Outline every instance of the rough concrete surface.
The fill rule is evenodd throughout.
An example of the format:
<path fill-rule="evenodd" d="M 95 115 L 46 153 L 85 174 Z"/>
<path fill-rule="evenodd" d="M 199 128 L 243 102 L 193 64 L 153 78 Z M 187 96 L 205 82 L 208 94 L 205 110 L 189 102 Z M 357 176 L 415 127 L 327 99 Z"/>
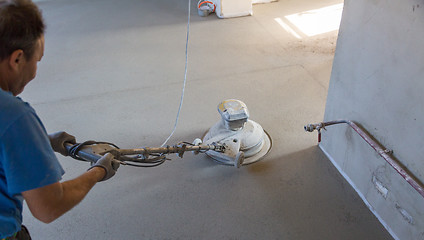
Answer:
<path fill-rule="evenodd" d="M 290 14 L 340 3 L 340 0 L 309 1 L 301 0 L 254 5 L 254 16 L 221 20 L 214 15 L 204 18 L 197 16 L 196 2 L 192 0 L 189 51 L 188 79 L 185 97 L 177 131 L 169 142 L 190 141 L 200 136 L 220 118 L 215 108 L 220 101 L 231 98 L 240 99 L 246 103 L 253 119 L 262 125 L 273 137 L 273 147 L 269 155 L 260 162 L 238 169 L 220 165 L 203 155 L 194 156 L 187 153 L 182 160 L 172 155 L 172 160 L 157 168 L 136 168 L 122 166 L 111 180 L 97 184 L 80 204 L 53 223 L 47 225 L 36 221 L 25 207 L 24 221 L 35 239 L 310 239 L 391 239 L 389 235 L 317 146 L 315 134 L 304 133 L 303 124 L 322 120 L 337 35 L 337 31 L 298 39 L 287 33 L 275 20 Z M 49 131 L 65 130 L 76 136 L 78 141 L 93 139 L 113 142 L 123 148 L 159 146 L 171 132 L 178 108 L 184 74 L 187 9 L 187 1 L 166 0 L 103 0 L 81 1 L 81 0 L 38 1 L 47 22 L 45 54 L 36 79 L 28 85 L 22 97 L 33 105 Z M 72 179 L 86 170 L 90 165 L 68 158 L 57 156 L 66 172 L 64 180 Z"/>
<path fill-rule="evenodd" d="M 424 5 L 422 0 L 393 1 L 389 0 L 370 1 L 366 0 L 346 0 L 334 61 L 325 113 L 325 121 L 340 119 L 348 119 L 354 121 L 365 129 L 385 148 L 392 150 L 392 158 L 422 186 L 424 181 L 424 162 L 421 157 L 424 153 L 424 135 L 420 129 L 424 120 L 424 97 L 423 92 L 424 86 L 423 75 L 424 50 L 421 46 L 424 35 Z M 327 127 L 321 146 L 326 151 L 355 186 L 357 190 L 370 205 L 395 238 L 400 239 L 424 239 L 424 198 L 393 168 L 382 158 L 349 127 L 345 125 Z"/>

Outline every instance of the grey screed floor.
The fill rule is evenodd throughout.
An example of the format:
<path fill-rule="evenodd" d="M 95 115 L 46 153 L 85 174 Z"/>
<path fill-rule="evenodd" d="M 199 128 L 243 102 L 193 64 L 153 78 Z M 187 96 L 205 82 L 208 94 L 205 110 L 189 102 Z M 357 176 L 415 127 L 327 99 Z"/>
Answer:
<path fill-rule="evenodd" d="M 324 112 L 327 90 L 337 38 L 337 31 L 299 39 L 288 33 L 275 19 L 291 14 L 338 4 L 341 0 L 281 0 L 275 3 L 254 5 L 254 16 L 220 20 L 214 14 L 204 18 L 197 16 L 196 1 L 192 0 L 190 33 L 188 79 L 184 102 L 177 131 L 168 144 L 200 138 L 219 118 L 216 108 L 220 101 L 232 98 L 243 100 L 250 109 L 251 119 L 261 124 L 273 137 L 273 149 L 261 162 L 238 169 L 219 165 L 204 155 L 185 154 L 183 159 L 171 156 L 172 160 L 159 167 L 147 169 L 122 166 L 114 178 L 98 184 L 79 205 L 56 221 L 47 225 L 35 220 L 25 206 L 24 222 L 36 240 L 113 239 L 212 239 L 238 239 L 242 240 L 275 239 L 295 240 L 312 239 L 390 239 L 391 237 L 317 146 L 317 136 L 303 131 L 303 124 L 322 121 Z M 45 55 L 39 66 L 37 78 L 27 86 L 22 98 L 33 105 L 49 132 L 64 130 L 76 136 L 78 141 L 95 140 L 112 142 L 123 148 L 159 147 L 172 130 L 178 108 L 184 74 L 187 10 L 188 0 L 89 0 L 37 1 L 43 12 L 47 25 Z M 69 180 L 85 172 L 89 164 L 58 156 L 66 172 L 63 180 Z"/>

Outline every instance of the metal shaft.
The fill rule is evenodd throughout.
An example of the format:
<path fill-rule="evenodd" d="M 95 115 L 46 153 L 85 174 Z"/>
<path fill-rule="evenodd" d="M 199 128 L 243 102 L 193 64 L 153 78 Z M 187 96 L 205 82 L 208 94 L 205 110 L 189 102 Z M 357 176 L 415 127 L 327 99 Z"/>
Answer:
<path fill-rule="evenodd" d="M 219 152 L 223 152 L 226 148 L 222 145 L 209 144 L 207 145 L 193 145 L 179 144 L 179 145 L 163 147 L 155 148 L 148 148 L 150 147 L 135 149 L 123 149 L 113 148 L 110 150 L 103 153 L 96 154 L 91 151 L 92 146 L 88 145 L 80 149 L 77 153 L 79 157 L 85 160 L 96 162 L 104 153 L 109 152 L 115 155 L 115 157 L 124 159 L 126 155 L 140 155 L 147 156 L 153 154 L 169 154 L 176 153 L 181 159 L 186 151 L 199 152 L 204 152 L 210 150 Z M 66 147 L 69 152 L 73 146 L 73 145 L 67 142 Z"/>
<path fill-rule="evenodd" d="M 175 153 L 180 153 L 188 151 L 193 151 L 195 152 L 211 150 L 218 151 L 223 151 L 222 146 L 208 145 L 191 146 L 187 145 L 180 145 L 178 146 L 173 146 L 154 148 L 149 148 L 149 147 L 137 149 L 117 149 L 118 152 L 123 155 L 133 155 L 140 154 L 144 155 L 154 153 L 160 153 L 164 154 Z"/>
<path fill-rule="evenodd" d="M 97 162 L 102 156 L 88 152 L 83 151 L 79 151 L 78 154 L 79 156 L 85 160 L 93 162 Z M 67 149 L 69 151 L 73 145 L 74 144 L 66 143 L 65 146 Z"/>

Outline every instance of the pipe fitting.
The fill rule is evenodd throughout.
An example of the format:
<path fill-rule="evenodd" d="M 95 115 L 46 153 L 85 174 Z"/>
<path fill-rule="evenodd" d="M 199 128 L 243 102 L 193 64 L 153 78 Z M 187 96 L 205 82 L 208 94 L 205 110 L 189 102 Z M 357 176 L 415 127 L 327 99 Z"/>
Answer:
<path fill-rule="evenodd" d="M 318 123 L 316 124 L 308 124 L 304 126 L 305 131 L 309 132 L 313 132 L 315 130 L 320 131 L 322 129 L 326 130 L 325 129 L 325 124 L 323 123 Z"/>
<path fill-rule="evenodd" d="M 304 126 L 304 130 L 308 132 L 312 132 L 316 129 L 315 128 L 314 124 L 308 124 Z"/>

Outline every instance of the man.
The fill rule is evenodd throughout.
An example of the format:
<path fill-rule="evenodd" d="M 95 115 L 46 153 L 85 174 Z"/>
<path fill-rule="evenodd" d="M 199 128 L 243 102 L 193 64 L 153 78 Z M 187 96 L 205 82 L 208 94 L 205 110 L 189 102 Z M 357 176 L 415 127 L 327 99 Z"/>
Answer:
<path fill-rule="evenodd" d="M 110 179 L 115 173 L 120 164 L 109 154 L 104 156 L 82 175 L 70 181 L 60 182 L 62 176 L 64 172 L 52 150 L 65 155 L 69 154 L 64 146 L 65 142 L 75 143 L 75 138 L 63 132 L 48 135 L 42 123 L 31 106 L 16 96 L 22 92 L 27 84 L 35 77 L 38 63 L 44 55 L 44 23 L 40 12 L 36 5 L 29 0 L 0 0 L 0 239 L 31 239 L 27 230 L 22 224 L 22 205 L 25 200 L 33 216 L 43 222 L 49 223 L 56 219 L 79 203 L 97 182 Z"/>

